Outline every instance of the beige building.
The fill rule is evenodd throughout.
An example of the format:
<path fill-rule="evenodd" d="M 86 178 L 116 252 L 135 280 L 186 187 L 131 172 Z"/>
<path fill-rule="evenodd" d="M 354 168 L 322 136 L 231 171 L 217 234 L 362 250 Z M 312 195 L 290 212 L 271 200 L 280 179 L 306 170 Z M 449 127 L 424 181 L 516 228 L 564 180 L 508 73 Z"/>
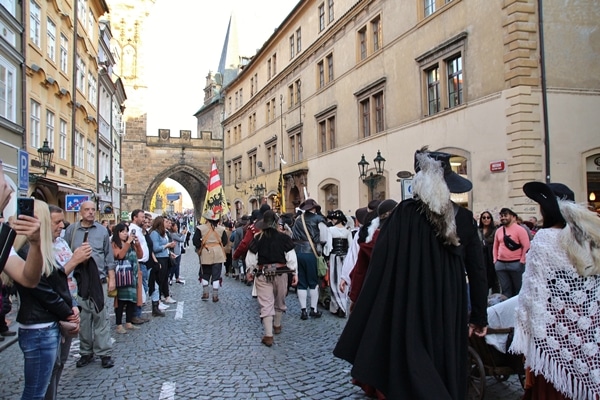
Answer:
<path fill-rule="evenodd" d="M 244 214 L 262 201 L 276 201 L 280 163 L 283 158 L 285 211 L 290 211 L 308 196 L 314 198 L 327 210 L 339 208 L 350 213 L 373 198 L 403 198 L 399 171 L 413 171 L 413 152 L 424 145 L 454 154 L 453 167 L 474 182 L 474 191 L 454 198 L 477 213 L 507 206 L 524 215 L 538 215 L 538 209 L 522 194 L 521 185 L 530 180 L 565 182 L 575 191 L 578 202 L 600 196 L 600 112 L 600 35 L 600 2 L 579 2 L 567 8 L 559 0 L 545 0 L 540 11 L 536 0 L 417 0 L 409 1 L 361 0 L 301 1 L 234 80 L 223 91 L 224 118 L 223 122 L 226 196 Z M 358 164 L 363 154 L 370 164 L 360 179 Z M 373 160 L 379 152 L 386 160 L 379 175 Z M 263 193 L 254 190 L 261 185 L 267 188 Z"/>
<path fill-rule="evenodd" d="M 111 170 L 105 165 L 110 163 L 110 155 L 99 149 L 98 134 L 101 130 L 110 136 L 110 128 L 104 129 L 105 124 L 112 125 L 111 121 L 100 117 L 98 112 L 99 74 L 102 66 L 106 67 L 110 64 L 107 57 L 99 58 L 99 43 L 102 37 L 99 27 L 99 20 L 108 10 L 105 0 L 83 0 L 55 2 L 29 0 L 24 2 L 26 20 L 26 64 L 27 90 L 25 95 L 26 121 L 25 141 L 30 161 L 30 187 L 29 194 L 70 211 L 65 195 L 86 195 L 95 200 L 100 198 L 101 182 L 106 175 L 99 177 L 98 170 Z M 52 163 L 46 168 L 42 168 L 37 150 L 43 146 L 53 150 Z M 67 218 L 72 221 L 76 218 L 75 213 L 67 212 Z"/>

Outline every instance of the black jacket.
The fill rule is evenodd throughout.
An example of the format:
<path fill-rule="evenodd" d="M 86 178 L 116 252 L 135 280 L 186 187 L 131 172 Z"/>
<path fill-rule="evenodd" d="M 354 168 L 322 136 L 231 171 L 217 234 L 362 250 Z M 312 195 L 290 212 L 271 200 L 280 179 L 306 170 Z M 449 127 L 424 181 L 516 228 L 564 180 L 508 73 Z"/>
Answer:
<path fill-rule="evenodd" d="M 42 276 L 38 285 L 34 288 L 27 288 L 22 286 L 15 282 L 20 299 L 20 305 L 17 317 L 19 323 L 27 325 L 65 320 L 73 314 L 72 307 L 72 298 L 69 290 L 67 278 L 62 270 L 55 268 L 49 276 Z"/>

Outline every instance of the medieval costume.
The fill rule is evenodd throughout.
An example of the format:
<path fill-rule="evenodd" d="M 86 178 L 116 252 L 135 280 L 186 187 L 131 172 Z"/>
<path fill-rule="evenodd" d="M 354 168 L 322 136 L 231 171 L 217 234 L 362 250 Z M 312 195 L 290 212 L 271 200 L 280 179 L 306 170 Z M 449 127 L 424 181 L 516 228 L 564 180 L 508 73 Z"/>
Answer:
<path fill-rule="evenodd" d="M 203 293 L 201 299 L 206 302 L 209 298 L 209 282 L 212 282 L 213 291 L 212 302 L 219 302 L 218 292 L 221 282 L 221 275 L 223 264 L 226 259 L 224 247 L 227 243 L 228 239 L 227 234 L 224 227 L 218 224 L 220 217 L 209 209 L 202 217 L 208 221 L 204 224 L 199 226 L 194 237 L 194 242 L 200 244 L 197 251 L 201 259 L 200 277 L 203 288 Z"/>
<path fill-rule="evenodd" d="M 600 321 L 598 304 L 600 300 L 600 219 L 583 205 L 575 204 L 573 192 L 563 184 L 531 182 L 524 185 L 523 190 L 528 197 L 540 204 L 544 225 L 536 234 L 526 258 L 526 268 L 516 314 L 515 336 L 510 351 L 525 355 L 525 364 L 528 369 L 525 399 L 598 399 L 600 395 L 600 348 L 599 344 Z"/>
<path fill-rule="evenodd" d="M 470 182 L 451 171 L 448 153 L 430 153 L 423 149 L 416 154 L 418 172 L 413 185 L 417 198 L 406 200 L 396 206 L 383 224 L 373 250 L 373 255 L 362 289 L 346 326 L 334 350 L 334 355 L 353 363 L 351 373 L 356 382 L 376 389 L 382 397 L 393 399 L 411 398 L 463 400 L 466 396 L 467 380 L 467 339 L 469 327 L 466 271 L 469 276 L 472 308 L 470 319 L 477 334 L 485 334 L 486 319 L 486 279 L 481 257 L 481 246 L 471 212 L 452 205 L 449 192 L 465 192 L 471 189 Z"/>
<path fill-rule="evenodd" d="M 334 226 L 329 227 L 329 236 L 324 249 L 324 254 L 329 256 L 329 283 L 331 294 L 331 299 L 329 308 L 330 312 L 340 317 L 345 317 L 347 310 L 347 294 L 340 291 L 339 286 L 341 277 L 343 261 L 348 252 L 349 244 L 352 239 L 351 231 L 346 227 L 347 219 L 341 210 L 336 210 L 328 215 L 329 219 L 333 220 Z"/>
<path fill-rule="evenodd" d="M 278 231 L 276 225 L 277 218 L 273 211 L 269 210 L 264 213 L 263 219 L 257 222 L 256 226 L 260 231 L 251 242 L 245 259 L 249 273 L 253 273 L 258 302 L 260 306 L 260 315 L 264 329 L 264 335 L 261 342 L 269 348 L 273 343 L 273 334 L 279 334 L 282 330 L 282 315 L 288 309 L 285 302 L 288 286 L 288 274 L 293 274 L 292 284 L 297 283 L 297 260 L 293 242 L 289 236 Z"/>

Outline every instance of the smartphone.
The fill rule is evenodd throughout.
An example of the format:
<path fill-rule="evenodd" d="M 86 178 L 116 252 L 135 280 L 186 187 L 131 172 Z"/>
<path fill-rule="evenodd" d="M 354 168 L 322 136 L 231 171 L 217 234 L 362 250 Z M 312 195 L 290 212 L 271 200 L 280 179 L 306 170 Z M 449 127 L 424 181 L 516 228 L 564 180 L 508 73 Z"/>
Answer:
<path fill-rule="evenodd" d="M 132 234 L 136 235 L 136 229 L 132 229 Z"/>
<path fill-rule="evenodd" d="M 34 199 L 32 198 L 19 197 L 17 200 L 17 216 L 20 215 L 26 215 L 32 217 L 34 216 Z"/>
<path fill-rule="evenodd" d="M 88 236 L 89 232 L 87 231 L 85 231 L 84 234 L 83 241 L 84 243 L 88 241 Z"/>

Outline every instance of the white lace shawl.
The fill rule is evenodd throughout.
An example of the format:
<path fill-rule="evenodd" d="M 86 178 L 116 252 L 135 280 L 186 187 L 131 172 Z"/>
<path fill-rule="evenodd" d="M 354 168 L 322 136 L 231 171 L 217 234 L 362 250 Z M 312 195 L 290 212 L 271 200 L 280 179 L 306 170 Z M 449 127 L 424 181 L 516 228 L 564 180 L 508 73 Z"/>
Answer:
<path fill-rule="evenodd" d="M 584 277 L 578 274 L 561 245 L 561 229 L 548 228 L 538 231 L 527 254 L 525 271 L 516 314 L 515 336 L 510 352 L 525 354 L 526 364 L 537 374 L 541 374 L 559 391 L 573 399 L 596 399 L 600 394 L 600 276 L 595 275 Z"/>

